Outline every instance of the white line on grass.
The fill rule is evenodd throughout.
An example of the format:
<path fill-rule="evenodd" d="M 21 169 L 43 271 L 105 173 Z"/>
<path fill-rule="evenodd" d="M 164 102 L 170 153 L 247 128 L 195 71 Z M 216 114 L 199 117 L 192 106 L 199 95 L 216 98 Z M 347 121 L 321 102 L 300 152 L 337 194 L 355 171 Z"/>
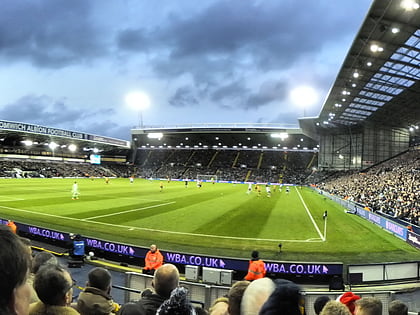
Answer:
<path fill-rule="evenodd" d="M 15 211 L 29 213 L 51 217 L 74 221 L 82 221 L 90 223 L 97 225 L 101 225 L 114 227 L 118 227 L 122 229 L 133 229 L 141 231 L 159 232 L 163 233 L 172 234 L 185 235 L 197 237 L 206 237 L 220 239 L 232 239 L 248 241 L 258 241 L 281 242 L 293 242 L 297 243 L 316 242 L 322 242 L 322 240 L 318 239 L 294 240 L 272 239 L 249 238 L 237 237 L 222 236 L 201 234 L 182 232 L 170 231 L 154 229 L 137 227 L 119 225 L 108 223 L 93 221 L 86 219 L 80 219 L 62 216 L 44 213 L 22 209 L 3 206 L 0 206 L 0 208 L 10 209 Z"/>
<path fill-rule="evenodd" d="M 26 199 L 20 198 L 8 197 L 4 196 L 0 196 L 0 202 L 16 201 L 21 201 Z"/>
<path fill-rule="evenodd" d="M 109 214 L 102 215 L 90 217 L 81 220 L 85 221 L 100 218 L 112 216 L 116 215 L 123 214 L 131 212 L 140 211 L 152 208 L 163 206 L 176 203 L 177 202 L 169 202 L 167 203 L 159 204 L 145 207 L 128 210 L 117 212 Z"/>
<path fill-rule="evenodd" d="M 324 237 L 318 227 L 309 210 L 300 193 L 296 186 L 295 185 L 295 189 L 298 194 L 299 197 L 307 212 L 307 213 L 311 220 L 319 235 L 322 241 L 325 241 Z"/>

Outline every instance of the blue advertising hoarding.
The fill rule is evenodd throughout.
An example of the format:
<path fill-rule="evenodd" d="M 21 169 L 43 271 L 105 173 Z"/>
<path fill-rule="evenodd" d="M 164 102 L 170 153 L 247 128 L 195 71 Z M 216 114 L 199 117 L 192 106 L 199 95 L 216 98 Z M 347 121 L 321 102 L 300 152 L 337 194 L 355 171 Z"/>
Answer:
<path fill-rule="evenodd" d="M 247 271 L 249 263 L 248 259 L 243 259 L 209 256 L 163 251 L 164 262 L 185 265 L 190 265 L 214 268 L 230 270 Z M 343 271 L 343 263 L 298 262 L 265 261 L 267 273 L 299 275 L 340 275 Z M 98 250 L 130 257 L 144 258 L 149 249 L 120 243 L 91 238 L 81 236 L 88 250 Z M 19 231 L 49 239 L 61 241 L 64 243 L 71 241 L 70 234 L 57 231 L 24 224 L 17 223 Z"/>

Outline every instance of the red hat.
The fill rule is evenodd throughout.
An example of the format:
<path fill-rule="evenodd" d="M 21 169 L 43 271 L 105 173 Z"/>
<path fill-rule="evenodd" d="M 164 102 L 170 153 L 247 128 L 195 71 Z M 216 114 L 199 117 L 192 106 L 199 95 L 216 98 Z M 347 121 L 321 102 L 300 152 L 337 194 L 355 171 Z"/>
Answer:
<path fill-rule="evenodd" d="M 352 293 L 353 292 L 346 292 L 337 298 L 337 302 L 338 301 L 347 306 L 347 307 L 353 315 L 354 314 L 355 308 L 355 303 L 353 303 L 361 298 L 361 297 Z"/>

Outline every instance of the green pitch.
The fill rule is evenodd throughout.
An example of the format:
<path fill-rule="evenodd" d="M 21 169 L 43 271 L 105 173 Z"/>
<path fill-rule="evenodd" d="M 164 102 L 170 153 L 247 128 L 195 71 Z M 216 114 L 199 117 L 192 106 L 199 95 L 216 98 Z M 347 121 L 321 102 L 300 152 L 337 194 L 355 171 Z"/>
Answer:
<path fill-rule="evenodd" d="M 108 185 L 101 179 L 77 179 L 80 195 L 78 200 L 71 200 L 72 179 L 0 179 L 0 217 L 65 232 L 79 233 L 85 236 L 140 246 L 147 246 L 154 242 L 162 249 L 200 254 L 240 257 L 249 257 L 249 252 L 257 248 L 264 259 L 357 263 L 362 262 L 388 262 L 420 259 L 420 252 L 376 226 L 354 215 L 346 214 L 343 208 L 308 188 L 290 187 L 290 193 L 275 191 L 268 198 L 263 185 L 260 197 L 255 190 L 247 195 L 247 185 L 236 184 L 204 183 L 200 189 L 191 181 L 186 189 L 184 182 L 162 181 L 163 187 L 161 192 L 160 181 L 136 180 L 131 185 L 128 179 L 111 179 Z M 327 222 L 323 218 L 324 210 L 328 211 Z M 278 246 L 280 242 L 283 246 L 280 254 Z"/>

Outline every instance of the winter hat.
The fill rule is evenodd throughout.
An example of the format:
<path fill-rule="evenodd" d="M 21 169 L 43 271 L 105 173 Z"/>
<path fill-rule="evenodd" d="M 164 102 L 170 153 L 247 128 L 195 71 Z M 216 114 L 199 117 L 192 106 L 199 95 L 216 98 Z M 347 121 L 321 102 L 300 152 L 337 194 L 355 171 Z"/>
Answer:
<path fill-rule="evenodd" d="M 353 315 L 354 314 L 355 308 L 355 303 L 353 303 L 361 298 L 361 297 L 351 292 L 345 292 L 344 294 L 340 295 L 336 300 L 347 306 L 347 307 Z"/>
<path fill-rule="evenodd" d="M 189 303 L 188 294 L 188 290 L 183 287 L 176 287 L 171 293 L 170 298 L 164 301 L 158 309 L 156 313 L 158 315 L 195 315 L 196 313 L 194 307 Z"/>
<path fill-rule="evenodd" d="M 281 314 L 296 315 L 300 315 L 302 314 L 300 309 L 301 295 L 300 287 L 291 281 L 283 279 L 275 279 L 276 288 L 262 307 L 259 314 L 262 315 L 276 315 Z"/>

